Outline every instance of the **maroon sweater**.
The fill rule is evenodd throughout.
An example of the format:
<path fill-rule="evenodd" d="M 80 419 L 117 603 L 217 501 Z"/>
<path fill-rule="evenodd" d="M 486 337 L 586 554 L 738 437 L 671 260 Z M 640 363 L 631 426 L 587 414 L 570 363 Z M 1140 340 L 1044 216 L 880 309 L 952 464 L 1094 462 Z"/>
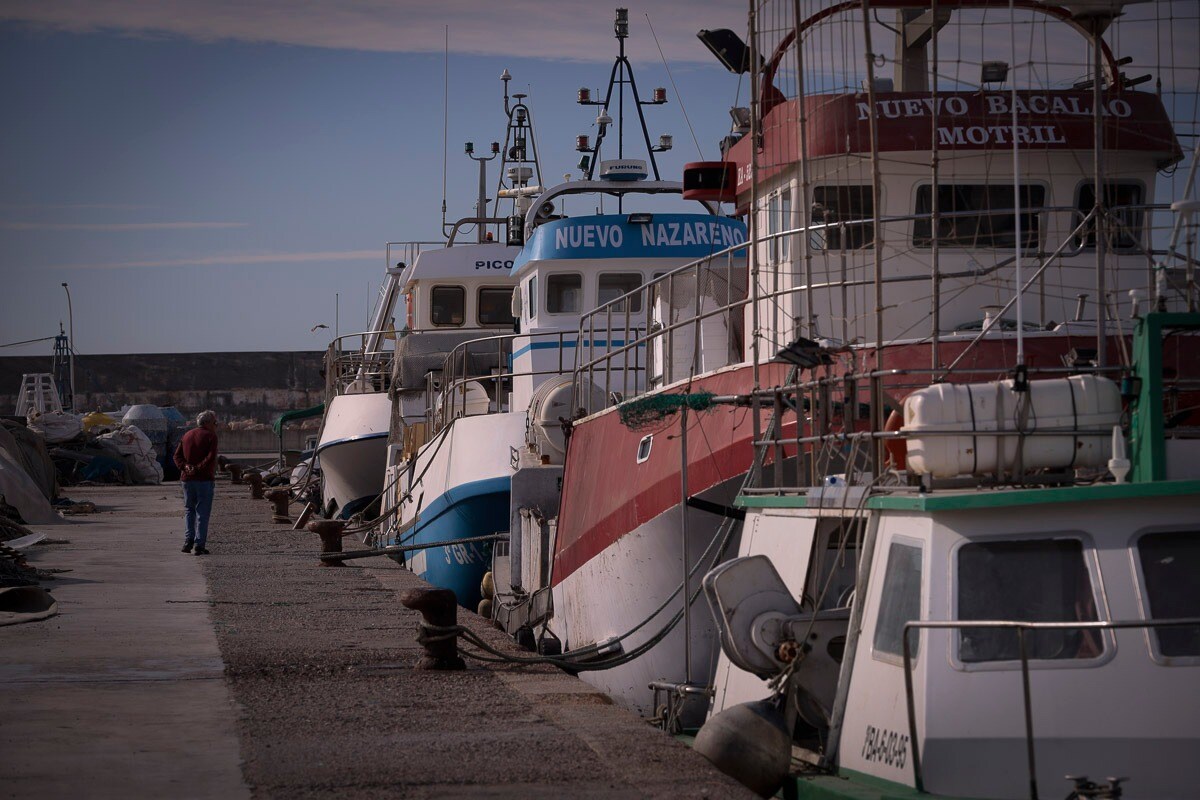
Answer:
<path fill-rule="evenodd" d="M 204 428 L 195 428 L 184 435 L 174 455 L 174 462 L 180 471 L 180 481 L 213 481 L 215 476 L 218 443 L 217 434 Z M 190 465 L 195 469 L 188 475 L 185 467 Z"/>

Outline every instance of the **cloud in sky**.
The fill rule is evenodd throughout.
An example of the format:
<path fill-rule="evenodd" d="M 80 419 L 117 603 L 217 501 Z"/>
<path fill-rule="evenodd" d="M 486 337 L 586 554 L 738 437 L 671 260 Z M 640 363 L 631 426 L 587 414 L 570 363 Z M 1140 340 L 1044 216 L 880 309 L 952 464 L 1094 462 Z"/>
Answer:
<path fill-rule="evenodd" d="M 9 0 L 0 5 L 0 21 L 22 22 L 73 33 L 107 32 L 138 36 L 173 35 L 203 42 L 227 40 L 383 52 L 440 53 L 444 45 L 444 26 L 450 25 L 450 46 L 453 52 L 569 60 L 608 61 L 613 49 L 596 46 L 611 37 L 615 4 L 568 2 L 560 0 L 506 0 L 500 3 L 477 0 L 445 0 L 435 3 L 395 0 L 209 0 Z M 630 11 L 640 56 L 658 60 L 643 15 L 648 14 L 668 60 L 706 62 L 711 58 L 694 36 L 699 28 L 745 28 L 745 4 L 730 0 L 646 0 Z"/>
<path fill-rule="evenodd" d="M 248 226 L 243 222 L 207 222 L 182 221 L 178 222 L 134 223 L 52 223 L 30 222 L 0 222 L 0 230 L 13 231 L 76 231 L 99 232 L 125 232 L 240 228 Z"/>
<path fill-rule="evenodd" d="M 232 266 L 274 264 L 295 264 L 315 262 L 342 262 L 377 260 L 381 258 L 379 249 L 367 250 L 323 251 L 317 252 L 231 254 L 208 256 L 196 256 L 174 259 L 130 261 L 125 262 L 64 265 L 41 268 L 45 270 L 120 269 L 163 268 L 203 266 Z"/>

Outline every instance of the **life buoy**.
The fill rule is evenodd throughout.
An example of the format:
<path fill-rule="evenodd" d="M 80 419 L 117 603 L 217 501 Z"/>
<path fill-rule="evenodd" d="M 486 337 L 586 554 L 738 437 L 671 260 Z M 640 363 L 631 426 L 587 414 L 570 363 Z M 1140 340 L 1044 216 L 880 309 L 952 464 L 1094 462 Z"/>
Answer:
<path fill-rule="evenodd" d="M 889 460 L 897 470 L 906 470 L 907 440 L 903 438 L 890 438 L 885 440 L 885 447 L 888 454 Z M 897 410 L 893 410 L 886 421 L 884 430 L 888 432 L 897 432 L 903 427 L 903 414 Z"/>

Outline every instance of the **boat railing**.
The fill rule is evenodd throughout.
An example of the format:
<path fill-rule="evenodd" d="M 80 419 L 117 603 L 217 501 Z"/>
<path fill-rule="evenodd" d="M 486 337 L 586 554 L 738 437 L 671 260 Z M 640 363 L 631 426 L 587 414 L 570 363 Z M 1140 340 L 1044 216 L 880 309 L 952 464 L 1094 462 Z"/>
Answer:
<path fill-rule="evenodd" d="M 393 340 L 396 334 L 392 329 L 356 332 L 339 336 L 328 345 L 324 358 L 324 373 L 327 399 L 346 394 L 356 394 L 386 391 L 390 380 L 393 349 L 381 346 L 386 342 Z"/>
<path fill-rule="evenodd" d="M 427 375 L 427 396 L 431 401 L 426 411 L 427 422 L 433 432 L 439 431 L 456 418 L 480 413 L 471 404 L 468 385 L 474 383 L 483 387 L 488 395 L 487 413 L 501 413 L 510 406 L 513 379 L 521 377 L 544 378 L 571 374 L 573 365 L 564 356 L 564 351 L 577 347 L 576 331 L 569 329 L 534 333 L 516 333 L 483 337 L 460 343 L 447 356 L 439 375 L 432 372 Z M 556 350 L 556 360 L 544 368 L 516 371 L 513 367 L 513 342 L 518 339 L 534 347 L 541 346 Z"/>
<path fill-rule="evenodd" d="M 838 254 L 838 274 L 819 275 L 812 271 L 810 281 L 781 287 L 779 277 L 802 261 L 797 237 L 812 237 L 836 230 L 844 241 L 848 231 L 877 224 L 872 217 L 814 224 L 768 234 L 677 267 L 581 316 L 579 334 L 590 343 L 577 351 L 575 377 L 580 406 L 589 414 L 603 409 L 590 407 L 589 393 L 579 391 L 585 380 L 601 386 L 595 374 L 603 371 L 604 397 L 627 400 L 719 367 L 748 361 L 754 354 L 743 352 L 746 309 L 753 301 L 777 307 L 784 298 L 808 292 L 860 288 L 875 284 L 874 276 L 850 277 L 845 264 L 847 256 L 866 258 L 872 247 L 821 251 L 827 255 Z M 1088 271 L 1085 282 L 1074 288 L 1064 279 L 1049 287 L 1044 275 L 1052 267 L 1071 269 L 1064 261 L 1095 250 L 1088 242 L 1094 213 L 1073 206 L 1040 206 L 1021 209 L 1021 215 L 1058 213 L 1070 223 L 1052 230 L 1040 225 L 1035 241 L 1022 251 L 1027 276 L 1021 293 L 1036 293 L 1043 310 L 1049 295 L 1079 288 L 1078 305 L 1094 287 Z M 1187 289 L 1195 296 L 1194 254 L 1153 247 L 1154 237 L 1171 227 L 1154 223 L 1154 214 L 1172 212 L 1166 204 L 1142 204 L 1109 207 L 1109 220 L 1126 220 L 1131 224 L 1106 233 L 1111 240 L 1124 235 L 1132 245 L 1117 250 L 1120 255 L 1144 256 L 1146 260 L 1111 258 L 1105 271 L 1138 271 L 1136 279 L 1149 286 L 1153 259 L 1170 259 L 1185 266 Z M 880 284 L 982 280 L 1012 266 L 1016 256 L 998 247 L 983 247 L 997 257 L 988 265 L 980 264 L 963 248 L 943 247 L 943 251 L 957 250 L 969 269 L 886 275 L 879 279 Z M 912 242 L 914 221 L 933 219 L 929 213 L 879 217 L 880 233 L 871 240 Z M 940 220 L 1015 215 L 1014 208 L 939 213 Z M 759 247 L 759 292 L 750 293 L 745 258 L 751 247 Z M 1015 302 L 1015 298 L 987 321 L 963 354 L 989 334 Z M 634 317 L 641 314 L 632 309 L 647 309 L 652 319 L 643 336 L 630 336 Z M 661 298 L 668 300 L 660 310 L 678 318 L 665 320 L 654 319 L 653 305 Z M 685 294 L 693 306 L 687 310 L 668 301 Z M 821 339 L 850 342 L 848 330 Z M 1052 249 L 1040 243 L 1052 232 L 1060 243 Z M 611 334 L 602 346 L 594 334 L 601 329 Z M 932 307 L 923 319 L 936 321 Z M 927 332 L 909 330 L 915 338 Z M 949 335 L 942 329 L 937 338 Z"/>
<path fill-rule="evenodd" d="M 1200 617 L 1194 618 L 1100 621 L 1033 622 L 1012 620 L 916 620 L 905 623 L 902 641 L 902 655 L 905 685 L 905 699 L 915 790 L 920 793 L 925 791 L 924 766 L 921 760 L 912 666 L 913 644 L 909 635 L 910 631 L 931 630 L 960 630 L 966 628 L 1008 629 L 1016 631 L 1018 643 L 1018 656 L 1021 678 L 1025 746 L 1029 785 L 1029 797 L 1034 800 L 1039 797 L 1037 778 L 1035 738 L 1034 734 L 1027 633 L 1042 631 L 1110 631 L 1130 629 L 1151 629 L 1189 627 L 1200 627 Z"/>

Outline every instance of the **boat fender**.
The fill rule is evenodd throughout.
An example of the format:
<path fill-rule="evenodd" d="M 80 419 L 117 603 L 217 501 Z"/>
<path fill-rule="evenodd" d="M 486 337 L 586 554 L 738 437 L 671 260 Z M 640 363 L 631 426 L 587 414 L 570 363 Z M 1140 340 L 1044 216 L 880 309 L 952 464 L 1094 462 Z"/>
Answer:
<path fill-rule="evenodd" d="M 488 571 L 484 575 L 481 582 L 481 593 L 484 598 L 489 600 L 494 598 L 495 591 L 494 577 L 492 572 Z"/>
<path fill-rule="evenodd" d="M 893 438 L 885 440 L 885 447 L 892 465 L 898 470 L 906 470 L 907 446 L 907 440 L 903 438 Z M 884 430 L 888 432 L 897 432 L 904 426 L 903 414 L 898 410 L 893 410 L 886 421 Z"/>
<path fill-rule="evenodd" d="M 769 797 L 775 794 L 789 773 L 791 757 L 791 736 L 787 729 L 783 713 L 774 701 L 761 700 L 736 705 L 726 709 L 708 720 L 696 735 L 693 747 L 724 773 L 734 778 L 762 797 Z"/>

